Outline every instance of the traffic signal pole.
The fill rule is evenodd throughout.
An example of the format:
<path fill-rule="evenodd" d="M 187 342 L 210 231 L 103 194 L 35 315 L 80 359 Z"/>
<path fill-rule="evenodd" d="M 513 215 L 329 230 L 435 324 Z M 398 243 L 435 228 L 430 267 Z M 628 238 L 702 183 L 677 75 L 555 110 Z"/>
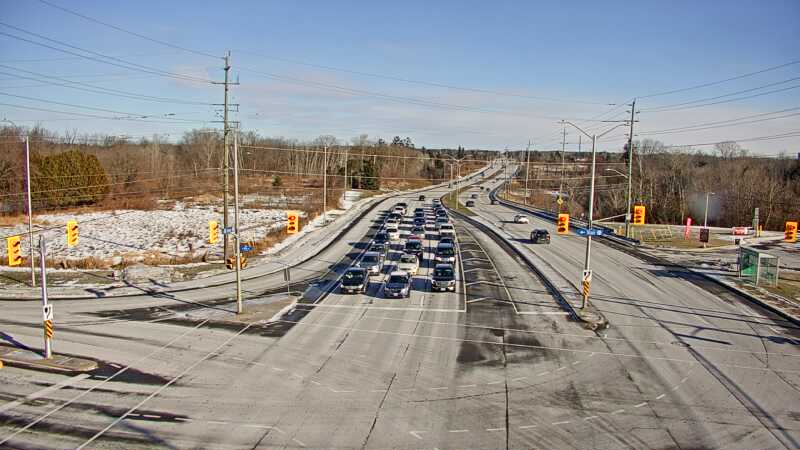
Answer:
<path fill-rule="evenodd" d="M 40 261 L 41 277 L 41 288 L 43 315 L 44 339 L 44 355 L 46 359 L 52 358 L 52 307 L 48 305 L 48 300 L 46 274 L 46 248 L 44 238 L 40 233 L 39 238 Z"/>

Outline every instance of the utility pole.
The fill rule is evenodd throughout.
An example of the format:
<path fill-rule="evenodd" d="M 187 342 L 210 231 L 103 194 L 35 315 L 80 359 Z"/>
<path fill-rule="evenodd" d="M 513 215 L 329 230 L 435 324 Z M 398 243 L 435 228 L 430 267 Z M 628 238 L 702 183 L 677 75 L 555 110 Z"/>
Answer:
<path fill-rule="evenodd" d="M 224 83 L 224 103 L 223 118 L 224 140 L 223 147 L 224 161 L 223 168 L 224 172 L 223 201 L 223 231 L 229 228 L 228 194 L 229 190 L 229 164 L 230 160 L 228 135 L 229 137 L 228 108 L 229 84 L 230 58 L 230 51 L 228 51 L 224 59 L 225 60 L 224 69 L 225 74 Z M 227 260 L 228 256 L 228 233 L 223 233 L 223 260 Z"/>
<path fill-rule="evenodd" d="M 630 231 L 631 206 L 632 202 L 632 169 L 633 147 L 632 141 L 634 133 L 634 127 L 635 111 L 636 99 L 634 98 L 631 104 L 631 110 L 630 127 L 628 143 L 628 160 L 627 175 L 628 179 L 627 200 L 626 198 L 627 207 L 625 219 L 625 236 L 630 237 L 629 231 Z"/>
<path fill-rule="evenodd" d="M 346 198 L 348 187 L 347 179 L 348 177 L 348 152 L 349 148 L 346 144 L 345 147 L 344 169 L 344 194 L 343 194 Z"/>
<path fill-rule="evenodd" d="M 29 142 L 29 135 L 26 130 L 25 145 L 26 180 L 27 200 L 28 230 L 29 234 L 28 233 L 30 267 L 31 271 L 31 286 L 36 287 L 34 248 L 32 228 L 32 208 L 31 185 L 30 153 Z"/>
<path fill-rule="evenodd" d="M 241 277 L 240 273 L 241 265 L 241 251 L 240 244 L 241 240 L 239 226 L 239 193 L 238 162 L 239 158 L 238 151 L 238 131 L 234 136 L 234 150 L 233 154 L 234 160 L 234 233 L 235 254 L 236 290 L 237 314 L 241 314 L 243 311 L 241 283 Z"/>
<path fill-rule="evenodd" d="M 327 225 L 327 150 L 328 148 L 326 144 L 323 148 L 323 210 L 323 226 Z"/>
<path fill-rule="evenodd" d="M 526 174 L 525 183 L 525 204 L 528 205 L 528 200 L 529 192 L 528 190 L 529 184 L 530 156 L 530 150 L 531 142 L 529 139 L 528 145 L 526 151 L 526 167 L 525 176 Z"/>

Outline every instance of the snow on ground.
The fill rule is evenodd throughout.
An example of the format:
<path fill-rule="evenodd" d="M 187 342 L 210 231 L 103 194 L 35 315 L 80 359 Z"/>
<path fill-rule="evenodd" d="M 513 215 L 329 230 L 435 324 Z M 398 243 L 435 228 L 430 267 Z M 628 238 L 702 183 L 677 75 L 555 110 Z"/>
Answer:
<path fill-rule="evenodd" d="M 199 205 L 176 202 L 171 209 L 146 211 L 136 210 L 122 210 L 75 214 L 46 214 L 34 216 L 34 227 L 54 228 L 45 234 L 49 255 L 59 258 L 79 259 L 89 257 L 108 259 L 121 256 L 133 257 L 158 251 L 167 256 L 203 255 L 207 249 L 210 256 L 222 254 L 222 207 L 214 205 Z M 286 211 L 282 209 L 240 209 L 239 218 L 243 241 L 258 240 L 274 229 L 284 225 Z M 65 225 L 68 220 L 77 220 L 79 225 L 79 244 L 71 249 L 66 246 Z M 208 223 L 212 219 L 220 223 L 220 238 L 217 244 L 208 244 Z M 1 234 L 8 235 L 14 233 L 25 235 L 28 226 L 22 224 L 15 227 L 0 229 Z M 23 238 L 23 254 L 27 254 L 27 239 Z M 233 223 L 233 208 L 229 212 L 229 218 Z"/>

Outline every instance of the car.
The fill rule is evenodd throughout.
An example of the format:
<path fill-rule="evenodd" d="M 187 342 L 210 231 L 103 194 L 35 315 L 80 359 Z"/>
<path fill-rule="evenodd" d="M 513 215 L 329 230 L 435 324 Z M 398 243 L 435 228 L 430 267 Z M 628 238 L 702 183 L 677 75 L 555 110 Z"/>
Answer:
<path fill-rule="evenodd" d="M 435 291 L 450 291 L 455 292 L 456 285 L 455 276 L 455 271 L 453 265 L 448 263 L 444 263 L 442 264 L 436 264 L 434 268 L 431 283 L 431 289 Z"/>
<path fill-rule="evenodd" d="M 441 202 L 439 198 L 434 198 L 432 201 L 433 204 L 436 205 L 440 204 Z"/>
<path fill-rule="evenodd" d="M 381 231 L 381 232 L 376 233 L 373 239 L 375 243 L 385 243 L 389 241 L 389 237 L 387 233 L 385 231 Z"/>
<path fill-rule="evenodd" d="M 415 237 L 416 237 L 420 239 L 424 239 L 426 234 L 425 228 L 421 225 L 417 225 L 412 228 L 410 232 L 410 237 L 408 238 Z"/>
<path fill-rule="evenodd" d="M 424 201 L 426 200 L 426 196 L 424 195 L 419 195 L 418 200 L 420 201 Z"/>
<path fill-rule="evenodd" d="M 440 225 L 445 223 L 449 223 L 449 218 L 445 216 L 441 216 L 437 218 L 435 222 L 438 229 Z"/>
<path fill-rule="evenodd" d="M 472 193 L 470 197 L 473 199 L 477 199 L 478 198 L 478 194 L 476 193 Z"/>
<path fill-rule="evenodd" d="M 385 255 L 388 249 L 386 242 L 373 242 L 369 250 L 380 254 L 384 254 Z"/>
<path fill-rule="evenodd" d="M 400 210 L 402 211 L 401 214 L 404 215 L 406 214 L 408 206 L 408 204 L 404 202 L 400 202 L 395 205 L 395 210 Z"/>
<path fill-rule="evenodd" d="M 496 199 L 492 198 L 490 201 L 491 205 L 496 205 L 497 203 Z"/>
<path fill-rule="evenodd" d="M 432 220 L 427 220 L 425 224 L 425 228 L 428 230 L 435 230 L 437 225 L 436 226 L 436 222 Z"/>
<path fill-rule="evenodd" d="M 340 288 L 343 293 L 365 293 L 369 282 L 369 276 L 366 269 L 359 267 L 351 267 L 346 270 L 342 277 Z"/>
<path fill-rule="evenodd" d="M 419 261 L 417 256 L 412 254 L 404 253 L 400 258 L 397 264 L 397 270 L 406 272 L 413 276 L 417 274 L 419 267 Z"/>
<path fill-rule="evenodd" d="M 386 232 L 388 236 L 390 241 L 395 241 L 400 239 L 400 234 L 399 227 L 395 225 L 387 225 L 386 230 Z"/>
<path fill-rule="evenodd" d="M 416 207 L 414 211 L 416 216 L 419 213 L 425 213 L 425 208 L 421 207 Z"/>
<path fill-rule="evenodd" d="M 529 223 L 529 220 L 527 216 L 522 214 L 516 214 L 513 219 L 514 223 L 521 224 L 525 224 Z"/>
<path fill-rule="evenodd" d="M 443 209 L 438 209 L 440 210 L 437 210 L 435 214 L 436 214 L 437 217 L 445 217 L 447 216 L 447 212 Z"/>
<path fill-rule="evenodd" d="M 439 225 L 439 232 L 440 236 L 454 236 L 455 234 L 455 230 L 453 225 L 449 223 L 443 223 Z"/>
<path fill-rule="evenodd" d="M 434 261 L 438 263 L 454 263 L 456 258 L 455 247 L 451 244 L 439 244 L 436 249 Z"/>
<path fill-rule="evenodd" d="M 549 244 L 551 239 L 550 238 L 550 234 L 547 230 L 543 229 L 535 229 L 531 232 L 530 237 L 532 243 L 536 244 L 540 243 Z"/>
<path fill-rule="evenodd" d="M 426 219 L 423 217 L 415 217 L 413 221 L 413 224 L 416 226 L 421 226 L 425 224 L 426 223 Z"/>
<path fill-rule="evenodd" d="M 401 221 L 403 217 L 403 214 L 400 214 L 400 213 L 396 211 L 391 213 L 388 216 L 387 221 Z"/>
<path fill-rule="evenodd" d="M 404 248 L 404 252 L 414 255 L 418 257 L 422 256 L 423 251 L 423 247 L 422 242 L 418 239 L 410 239 L 406 241 Z"/>
<path fill-rule="evenodd" d="M 412 276 L 403 271 L 395 271 L 390 274 L 383 291 L 385 297 L 403 297 L 407 298 L 410 296 Z"/>
<path fill-rule="evenodd" d="M 439 245 L 444 244 L 449 244 L 455 246 L 455 240 L 453 236 L 449 236 L 445 235 L 446 236 L 441 236 L 439 240 Z"/>
<path fill-rule="evenodd" d="M 475 205 L 475 201 L 473 200 L 467 200 L 465 204 L 466 207 L 474 207 Z"/>
<path fill-rule="evenodd" d="M 365 269 L 369 275 L 376 275 L 380 274 L 383 266 L 384 255 L 380 253 L 370 251 L 365 253 L 359 262 L 358 267 Z"/>

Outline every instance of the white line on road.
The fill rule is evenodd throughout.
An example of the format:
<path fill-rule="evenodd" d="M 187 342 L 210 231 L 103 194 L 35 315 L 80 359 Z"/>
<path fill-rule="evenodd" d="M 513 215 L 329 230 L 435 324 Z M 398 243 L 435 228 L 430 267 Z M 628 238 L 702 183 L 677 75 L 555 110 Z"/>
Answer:
<path fill-rule="evenodd" d="M 210 420 L 206 422 L 210 424 L 224 425 L 226 425 L 230 422 L 224 421 L 216 421 Z"/>
<path fill-rule="evenodd" d="M 537 374 L 537 376 L 542 376 L 546 375 L 550 373 L 549 371 L 547 371 Z"/>
<path fill-rule="evenodd" d="M 574 361 L 572 364 L 572 365 L 576 365 L 581 363 L 581 362 L 579 359 L 578 361 Z"/>
<path fill-rule="evenodd" d="M 90 376 L 87 374 L 80 374 L 73 377 L 63 380 L 60 382 L 51 386 L 44 388 L 27 396 L 23 399 L 13 401 L 3 404 L 0 408 L 0 413 L 3 413 L 23 404 L 28 401 L 34 400 L 45 396 L 62 388 L 73 384 L 78 381 L 82 380 Z"/>
<path fill-rule="evenodd" d="M 519 429 L 528 429 L 537 427 L 537 425 L 523 425 L 525 426 L 520 426 Z"/>
<path fill-rule="evenodd" d="M 657 399 L 655 400 L 659 400 L 663 398 L 664 396 L 665 398 L 665 394 L 661 393 L 663 394 L 661 394 L 655 398 Z"/>
<path fill-rule="evenodd" d="M 527 377 L 517 377 L 519 378 L 515 378 L 510 381 L 515 382 L 521 381 L 527 379 Z"/>
<path fill-rule="evenodd" d="M 447 389 L 449 388 L 445 386 L 443 387 L 434 387 L 430 389 L 432 390 L 442 390 Z"/>
<path fill-rule="evenodd" d="M 419 433 L 423 433 L 425 431 L 415 431 L 411 430 L 413 431 L 409 431 L 409 435 L 410 434 L 419 440 L 420 440 L 424 439 L 419 435 Z"/>
<path fill-rule="evenodd" d="M 585 417 L 583 420 L 587 421 L 599 418 L 600 417 L 596 415 L 592 415 L 592 416 Z"/>
<path fill-rule="evenodd" d="M 553 422 L 551 425 L 555 426 L 560 425 L 569 424 L 572 422 L 570 421 L 562 421 L 558 422 Z"/>
<path fill-rule="evenodd" d="M 559 367 L 559 368 L 555 370 L 557 371 L 561 371 L 566 369 L 566 367 L 565 366 L 561 366 L 563 367 Z"/>
<path fill-rule="evenodd" d="M 491 385 L 503 383 L 504 380 L 495 380 L 497 381 L 488 382 L 487 385 Z"/>
<path fill-rule="evenodd" d="M 643 402 L 641 403 L 633 406 L 636 408 L 639 408 L 647 405 L 647 402 Z"/>
<path fill-rule="evenodd" d="M 460 388 L 473 388 L 477 386 L 474 384 L 470 384 L 468 385 L 463 385 L 457 386 Z"/>
<path fill-rule="evenodd" d="M 306 444 L 299 440 L 295 438 L 293 438 L 292 441 L 296 443 L 302 447 L 306 447 Z"/>
<path fill-rule="evenodd" d="M 620 409 L 615 411 L 614 411 L 610 414 L 620 414 L 626 411 L 624 410 L 626 409 Z"/>
<path fill-rule="evenodd" d="M 504 427 L 500 427 L 502 428 L 487 428 L 486 431 L 489 432 L 501 431 L 505 431 L 507 429 Z"/>
<path fill-rule="evenodd" d="M 465 433 L 470 431 L 467 429 L 462 429 L 460 430 L 448 430 L 448 432 L 453 433 Z"/>

